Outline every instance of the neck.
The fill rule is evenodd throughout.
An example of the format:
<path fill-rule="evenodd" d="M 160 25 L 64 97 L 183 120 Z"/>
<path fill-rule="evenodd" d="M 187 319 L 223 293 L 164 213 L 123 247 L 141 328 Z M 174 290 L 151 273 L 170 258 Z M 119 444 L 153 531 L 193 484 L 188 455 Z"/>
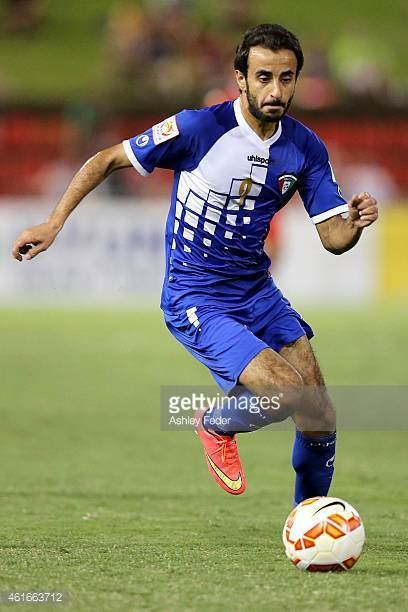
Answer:
<path fill-rule="evenodd" d="M 242 114 L 244 118 L 249 125 L 254 131 L 261 139 L 266 140 L 273 136 L 277 129 L 279 121 L 274 122 L 262 121 L 253 116 L 249 109 L 247 99 L 245 95 L 241 93 L 240 100 L 240 106 Z"/>

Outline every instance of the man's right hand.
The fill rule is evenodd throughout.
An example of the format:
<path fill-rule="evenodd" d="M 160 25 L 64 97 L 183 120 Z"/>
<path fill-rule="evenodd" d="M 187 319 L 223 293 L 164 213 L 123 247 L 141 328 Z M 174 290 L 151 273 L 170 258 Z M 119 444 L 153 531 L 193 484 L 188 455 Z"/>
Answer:
<path fill-rule="evenodd" d="M 13 246 L 12 253 L 13 257 L 19 261 L 23 261 L 23 254 L 27 260 L 32 259 L 37 256 L 40 252 L 46 251 L 54 241 L 58 233 L 57 229 L 49 223 L 44 223 L 24 230 L 15 241 Z"/>
<path fill-rule="evenodd" d="M 126 168 L 132 165 L 129 160 L 122 144 L 118 144 L 101 151 L 96 154 L 85 163 L 75 175 L 63 196 L 45 223 L 27 229 L 20 234 L 14 243 L 12 251 L 13 257 L 19 261 L 23 261 L 23 255 L 27 259 L 32 259 L 51 245 L 68 217 L 85 196 L 101 183 L 110 173 L 121 168 Z"/>

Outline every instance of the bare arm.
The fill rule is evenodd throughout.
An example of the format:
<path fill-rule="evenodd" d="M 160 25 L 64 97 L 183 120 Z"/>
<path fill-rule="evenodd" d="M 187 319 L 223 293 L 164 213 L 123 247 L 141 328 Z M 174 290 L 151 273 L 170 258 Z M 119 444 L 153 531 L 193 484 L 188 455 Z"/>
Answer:
<path fill-rule="evenodd" d="M 351 249 L 358 241 L 364 228 L 373 223 L 378 217 L 378 212 L 377 201 L 373 198 L 368 193 L 364 192 L 353 196 L 348 203 L 349 209 L 349 213 L 347 219 L 343 219 L 339 214 L 315 225 L 322 243 L 325 248 L 332 253 L 339 255 Z"/>
<path fill-rule="evenodd" d="M 44 223 L 24 230 L 18 237 L 14 243 L 12 253 L 15 259 L 22 261 L 22 255 L 27 253 L 26 259 L 32 259 L 39 253 L 49 248 L 64 225 L 65 221 L 85 196 L 95 188 L 108 176 L 115 170 L 131 166 L 122 145 L 122 143 L 100 151 L 86 162 L 75 175 L 62 198 Z"/>

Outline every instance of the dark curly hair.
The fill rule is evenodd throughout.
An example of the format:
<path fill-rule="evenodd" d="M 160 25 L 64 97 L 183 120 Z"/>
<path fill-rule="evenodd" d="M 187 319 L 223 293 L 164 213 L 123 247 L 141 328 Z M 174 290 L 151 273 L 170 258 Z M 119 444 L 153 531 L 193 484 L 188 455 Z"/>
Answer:
<path fill-rule="evenodd" d="M 283 49 L 291 50 L 295 54 L 297 61 L 297 68 L 296 77 L 302 69 L 304 62 L 304 57 L 302 49 L 298 39 L 295 35 L 282 26 L 277 24 L 261 24 L 248 29 L 245 33 L 243 39 L 237 48 L 233 67 L 247 76 L 248 68 L 248 59 L 250 48 L 256 46 L 260 46 L 276 52 Z"/>

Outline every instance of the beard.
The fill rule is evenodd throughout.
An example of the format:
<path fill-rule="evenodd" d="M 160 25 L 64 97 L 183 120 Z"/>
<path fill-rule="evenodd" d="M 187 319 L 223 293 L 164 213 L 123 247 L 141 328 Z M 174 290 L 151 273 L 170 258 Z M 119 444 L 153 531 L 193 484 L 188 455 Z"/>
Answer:
<path fill-rule="evenodd" d="M 272 100 L 267 103 L 269 104 L 279 106 L 279 108 L 271 110 L 273 111 L 269 113 L 262 112 L 262 107 L 258 104 L 255 96 L 251 94 L 247 81 L 246 95 L 248 104 L 248 109 L 255 118 L 262 123 L 275 123 L 281 119 L 288 111 L 293 98 L 293 94 L 290 98 L 286 104 L 278 100 Z"/>

